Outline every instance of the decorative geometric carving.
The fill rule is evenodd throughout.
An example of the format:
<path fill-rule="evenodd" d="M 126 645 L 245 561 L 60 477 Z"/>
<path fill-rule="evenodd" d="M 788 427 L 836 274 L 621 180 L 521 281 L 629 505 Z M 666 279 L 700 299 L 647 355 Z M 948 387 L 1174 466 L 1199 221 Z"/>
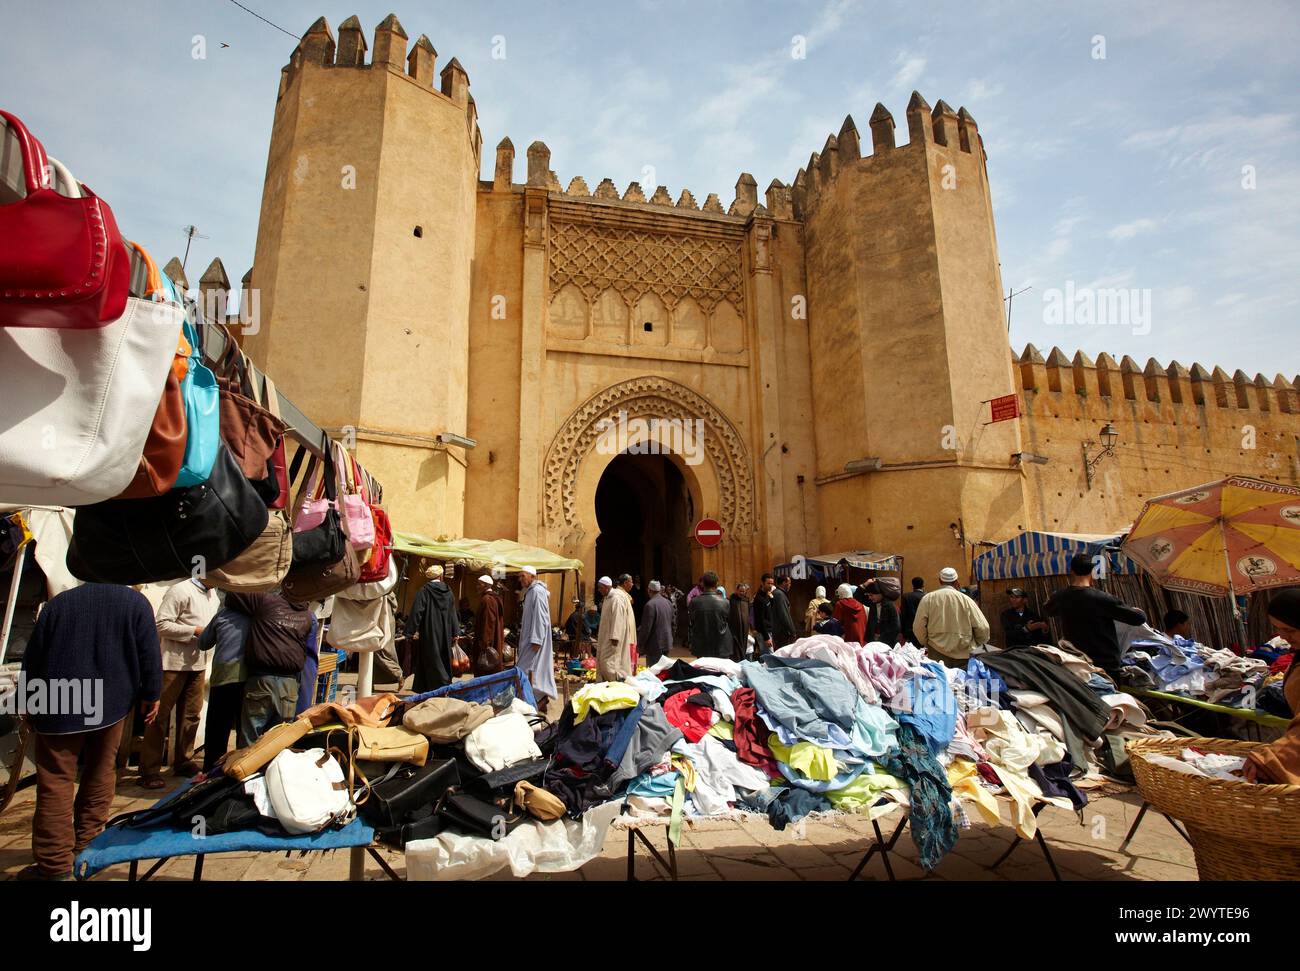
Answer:
<path fill-rule="evenodd" d="M 643 376 L 614 385 L 591 397 L 566 420 L 548 449 L 545 464 L 544 516 L 547 526 L 581 534 L 584 530 L 576 504 L 578 476 L 582 461 L 595 447 L 602 434 L 602 419 L 618 420 L 619 412 L 626 412 L 628 419 L 642 418 L 704 420 L 704 449 L 718 477 L 721 523 L 733 536 L 748 536 L 755 527 L 755 484 L 747 450 L 740 434 L 720 410 L 691 389 L 661 377 Z"/>
<path fill-rule="evenodd" d="M 659 233 L 610 225 L 569 223 L 553 218 L 550 229 L 550 292 L 555 293 L 568 283 L 574 283 L 591 301 L 606 288 L 613 288 L 631 305 L 647 292 L 657 293 L 671 310 L 685 295 L 693 296 L 708 313 L 721 300 L 728 299 L 744 315 L 744 292 L 742 284 L 742 241 L 669 232 Z"/>

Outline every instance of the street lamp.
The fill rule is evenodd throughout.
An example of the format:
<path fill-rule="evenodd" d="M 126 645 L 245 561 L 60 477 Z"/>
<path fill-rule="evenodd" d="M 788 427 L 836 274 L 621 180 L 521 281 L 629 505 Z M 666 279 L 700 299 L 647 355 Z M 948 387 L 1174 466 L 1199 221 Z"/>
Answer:
<path fill-rule="evenodd" d="M 1095 468 L 1105 457 L 1114 454 L 1114 450 L 1119 438 L 1118 432 L 1113 423 L 1107 422 L 1098 431 L 1099 442 L 1087 441 L 1083 443 L 1082 447 L 1087 487 L 1090 491 L 1093 485 Z M 1100 449 L 1095 456 L 1090 456 L 1089 451 L 1090 447 L 1100 445 Z"/>

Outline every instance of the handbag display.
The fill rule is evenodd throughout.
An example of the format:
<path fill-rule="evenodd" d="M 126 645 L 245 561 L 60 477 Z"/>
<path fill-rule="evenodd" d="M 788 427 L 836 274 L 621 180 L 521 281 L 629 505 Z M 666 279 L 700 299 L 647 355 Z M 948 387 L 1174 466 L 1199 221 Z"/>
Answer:
<path fill-rule="evenodd" d="M 372 784 L 368 797 L 359 807 L 360 815 L 373 826 L 390 828 L 408 823 L 420 816 L 434 816 L 434 807 L 448 789 L 460 785 L 460 775 L 456 761 L 449 759 L 429 760 L 416 770 L 403 769 L 392 778 Z"/>
<path fill-rule="evenodd" d="M 222 769 L 225 775 L 241 781 L 245 780 L 263 769 L 280 753 L 296 743 L 311 731 L 312 725 L 301 717 L 291 722 L 285 722 L 275 725 L 250 745 L 227 754 L 221 762 Z"/>
<path fill-rule="evenodd" d="M 323 465 L 324 493 L 327 503 L 323 518 L 312 528 L 299 532 L 297 519 L 293 539 L 293 564 L 282 585 L 285 596 L 300 602 L 322 600 L 352 586 L 359 577 L 360 565 L 355 551 L 347 539 L 341 527 L 338 513 L 333 503 L 334 495 L 332 448 L 326 448 Z M 306 492 L 314 485 L 314 475 L 309 475 L 302 492 Z M 295 504 L 300 518 L 305 512 L 301 501 Z M 301 457 L 301 453 L 295 457 L 295 464 Z"/>
<path fill-rule="evenodd" d="M 218 589 L 230 592 L 256 593 L 267 592 L 280 587 L 291 566 L 292 556 L 292 532 L 282 510 L 268 510 L 267 526 L 250 546 L 233 559 L 219 567 L 208 571 L 207 582 Z"/>
<path fill-rule="evenodd" d="M 183 461 L 175 485 L 182 487 L 200 484 L 209 478 L 221 442 L 219 405 L 220 399 L 216 377 L 204 362 L 196 327 L 188 315 L 182 328 L 191 346 L 188 370 L 182 383 L 187 429 Z"/>
<path fill-rule="evenodd" d="M 268 512 L 223 446 L 207 483 L 174 490 L 156 498 L 111 500 L 78 509 L 73 521 L 73 532 L 66 558 L 69 571 L 80 580 L 127 585 L 190 577 L 197 569 L 202 575 L 233 560 L 256 540 L 267 527 Z"/>
<path fill-rule="evenodd" d="M 286 427 L 283 421 L 253 399 L 254 392 L 249 374 L 249 362 L 227 329 L 225 348 L 218 366 L 217 382 L 220 390 L 220 435 L 246 477 L 251 480 L 262 480 L 268 477 L 268 463 L 282 442 Z"/>
<path fill-rule="evenodd" d="M 119 321 L 126 309 L 130 282 L 130 258 L 110 207 L 86 187 L 72 182 L 77 196 L 62 195 L 50 185 L 50 165 L 43 146 L 14 114 L 0 111 L 9 133 L 17 144 L 27 195 L 0 208 L 0 327 L 61 329 L 97 329 Z M 5 133 L 0 128 L 0 145 L 7 149 Z M 107 494 L 115 495 L 126 482 Z M 162 387 L 161 375 L 156 391 Z"/>
<path fill-rule="evenodd" d="M 512 799 L 518 783 L 538 781 L 545 773 L 550 761 L 546 758 L 538 758 L 524 761 L 503 769 L 486 773 L 466 783 L 465 789 L 486 800 L 500 805 Z"/>
<path fill-rule="evenodd" d="M 183 328 L 169 373 L 154 415 L 136 473 L 131 482 L 117 497 L 122 499 L 154 497 L 165 493 L 175 486 L 184 459 L 187 436 L 186 408 L 182 385 L 188 374 L 192 347 Z M 147 271 L 144 298 L 165 303 L 166 295 L 157 266 L 146 250 L 132 241 L 131 246 L 140 256 Z"/>
<path fill-rule="evenodd" d="M 276 488 L 276 495 L 266 503 L 271 510 L 286 510 L 289 504 L 289 479 L 284 437 L 282 435 L 268 463 Z M 261 400 L 264 407 L 278 419 L 282 419 L 279 401 L 279 395 L 271 378 L 263 373 L 262 395 Z"/>
<path fill-rule="evenodd" d="M 421 766 L 428 760 L 429 742 L 425 736 L 401 726 L 378 727 L 357 726 L 356 758 L 372 762 L 403 763 Z"/>
<path fill-rule="evenodd" d="M 353 653 L 373 653 L 394 642 L 396 634 L 396 627 L 394 611 L 385 595 L 365 602 L 346 598 L 345 594 L 370 585 L 358 583 L 336 594 L 330 622 L 330 643 L 335 647 Z"/>
<path fill-rule="evenodd" d="M 18 504 L 78 506 L 106 501 L 120 494 L 134 478 L 175 357 L 184 316 L 180 306 L 130 298 L 121 317 L 105 326 L 84 330 L 13 327 L 0 329 L 0 374 L 4 374 L 0 405 L 0 501 Z"/>
<path fill-rule="evenodd" d="M 368 504 L 358 490 L 353 474 L 355 464 L 341 444 L 333 443 L 340 460 L 338 464 L 343 478 L 343 491 L 339 498 L 339 510 L 343 527 L 350 543 L 357 552 L 359 560 L 363 562 L 367 559 L 375 538 L 374 519 Z"/>

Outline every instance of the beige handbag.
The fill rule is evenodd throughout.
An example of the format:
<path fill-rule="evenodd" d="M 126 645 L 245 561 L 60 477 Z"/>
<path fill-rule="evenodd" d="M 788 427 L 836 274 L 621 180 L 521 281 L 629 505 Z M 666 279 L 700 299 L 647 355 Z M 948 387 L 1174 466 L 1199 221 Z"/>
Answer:
<path fill-rule="evenodd" d="M 292 530 L 284 514 L 281 510 L 271 510 L 264 530 L 249 547 L 232 560 L 209 572 L 207 579 L 210 585 L 229 592 L 250 593 L 268 592 L 280 586 L 290 567 L 292 559 Z"/>
<path fill-rule="evenodd" d="M 240 781 L 244 780 L 260 771 L 280 753 L 298 741 L 311 730 L 312 726 L 306 719 L 300 717 L 294 721 L 277 724 L 248 746 L 228 754 L 221 763 L 225 775 Z"/>
<path fill-rule="evenodd" d="M 514 803 L 516 808 L 525 810 L 536 819 L 544 821 L 552 821 L 562 818 L 565 812 L 565 805 L 560 799 L 550 792 L 524 780 L 516 784 L 514 792 Z"/>
<path fill-rule="evenodd" d="M 357 727 L 357 748 L 355 757 L 360 760 L 391 763 L 395 762 L 423 766 L 428 758 L 429 742 L 425 736 L 400 726 L 376 728 L 362 725 Z"/>

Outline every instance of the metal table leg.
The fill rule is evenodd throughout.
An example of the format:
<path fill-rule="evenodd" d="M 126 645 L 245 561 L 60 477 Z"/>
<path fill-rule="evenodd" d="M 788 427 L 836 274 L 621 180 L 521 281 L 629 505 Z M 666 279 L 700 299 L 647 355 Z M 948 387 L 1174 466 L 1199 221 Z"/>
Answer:
<path fill-rule="evenodd" d="M 905 813 L 889 840 L 886 842 L 877 820 L 873 819 L 872 824 L 875 835 L 875 842 L 869 847 L 848 879 L 850 882 L 857 879 L 871 858 L 874 853 L 880 853 L 888 878 L 891 882 L 896 880 L 889 858 L 889 852 L 895 846 L 910 818 L 910 814 Z"/>

